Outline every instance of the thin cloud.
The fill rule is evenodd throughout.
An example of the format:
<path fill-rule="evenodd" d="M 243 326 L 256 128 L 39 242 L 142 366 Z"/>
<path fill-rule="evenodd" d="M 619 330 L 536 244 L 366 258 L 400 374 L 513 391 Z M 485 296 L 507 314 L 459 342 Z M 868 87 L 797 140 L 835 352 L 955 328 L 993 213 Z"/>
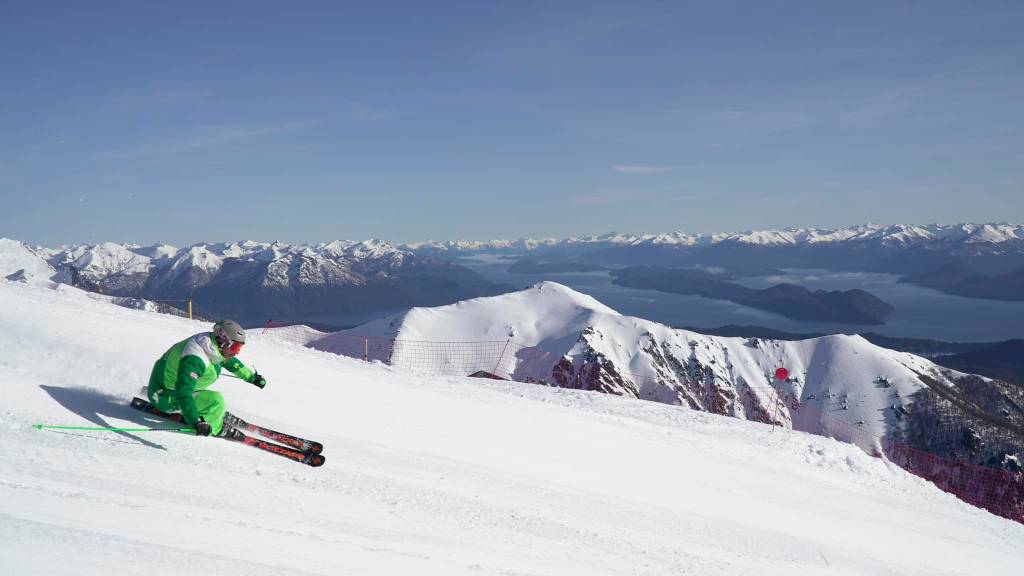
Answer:
<path fill-rule="evenodd" d="M 130 159 L 186 153 L 201 150 L 221 148 L 227 146 L 243 144 L 283 134 L 299 131 L 309 126 L 311 121 L 294 121 L 280 124 L 248 125 L 233 125 L 215 126 L 200 130 L 196 134 L 186 137 L 157 142 L 146 143 L 133 148 L 104 152 L 100 156 L 105 159 Z"/>
<path fill-rule="evenodd" d="M 345 116 L 351 119 L 372 122 L 388 121 L 398 119 L 401 115 L 394 111 L 362 104 L 351 104 L 345 108 L 344 112 Z"/>
<path fill-rule="evenodd" d="M 648 190 L 614 189 L 604 189 L 593 193 L 580 195 L 571 198 L 571 203 L 581 206 L 608 206 L 638 202 L 647 202 L 656 200 L 665 197 L 665 192 L 661 191 Z"/>
<path fill-rule="evenodd" d="M 215 93 L 209 89 L 189 89 L 178 88 L 159 91 L 125 93 L 115 99 L 112 104 L 119 109 L 125 110 L 148 109 L 185 103 L 211 96 Z"/>
<path fill-rule="evenodd" d="M 851 126 L 866 125 L 880 122 L 893 115 L 903 113 L 909 108 L 914 97 L 921 90 L 916 86 L 907 86 L 889 89 L 871 97 L 865 101 L 854 104 L 839 113 L 839 121 L 842 126 Z"/>
<path fill-rule="evenodd" d="M 740 198 L 751 199 L 778 196 L 767 192 L 757 191 L 714 191 L 692 192 L 678 189 L 660 190 L 625 189 L 603 189 L 593 193 L 574 196 L 569 200 L 575 205 L 592 207 L 609 206 L 641 202 L 675 202 L 711 199 L 731 199 Z"/>
<path fill-rule="evenodd" d="M 620 173 L 629 174 L 651 174 L 671 171 L 673 169 L 669 167 L 642 165 L 615 165 L 614 170 Z"/>

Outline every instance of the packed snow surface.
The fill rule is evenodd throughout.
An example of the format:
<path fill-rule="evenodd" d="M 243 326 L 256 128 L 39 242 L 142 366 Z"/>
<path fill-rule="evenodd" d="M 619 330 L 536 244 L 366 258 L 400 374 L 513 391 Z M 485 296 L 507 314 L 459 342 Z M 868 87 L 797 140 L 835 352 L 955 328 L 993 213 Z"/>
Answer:
<path fill-rule="evenodd" d="M 317 470 L 227 441 L 168 433 L 40 432 L 34 423 L 93 426 L 164 425 L 125 406 L 147 379 L 153 361 L 175 342 L 209 327 L 187 320 L 117 307 L 74 292 L 0 281 L 0 542 L 0 574 L 59 575 L 304 574 L 329 575 L 593 574 L 880 575 L 1018 574 L 1024 557 L 1024 527 L 979 510 L 854 447 L 820 437 L 670 406 L 594 393 L 467 378 L 427 378 L 254 335 L 240 357 L 269 378 L 264 391 L 227 377 L 217 384 L 232 411 L 252 421 L 323 441 L 328 463 Z"/>

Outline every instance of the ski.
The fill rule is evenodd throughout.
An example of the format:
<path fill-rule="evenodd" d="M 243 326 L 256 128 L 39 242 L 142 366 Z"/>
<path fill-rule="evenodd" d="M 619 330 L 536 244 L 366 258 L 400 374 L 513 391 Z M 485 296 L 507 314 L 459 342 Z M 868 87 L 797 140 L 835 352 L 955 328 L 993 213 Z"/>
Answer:
<path fill-rule="evenodd" d="M 325 457 L 321 454 L 316 454 L 269 442 L 253 436 L 249 436 L 236 429 L 231 429 L 224 438 L 228 440 L 238 442 L 250 446 L 314 467 L 322 466 L 325 462 Z"/>
<path fill-rule="evenodd" d="M 225 416 L 225 424 L 229 426 L 228 432 L 222 438 L 247 445 L 315 467 L 325 464 L 325 458 L 322 454 L 322 444 L 314 442 L 250 424 L 232 415 Z M 297 447 L 276 444 L 246 434 L 241 430 L 234 427 L 236 422 L 256 433 L 263 431 L 285 438 L 290 439 L 298 444 L 306 443 L 317 450 L 315 453 L 312 449 L 301 449 Z M 181 413 L 167 413 L 158 409 L 145 399 L 135 397 L 131 402 L 131 407 L 135 409 L 178 422 L 185 423 Z M 233 420 L 228 421 L 228 416 Z"/>
<path fill-rule="evenodd" d="M 248 422 L 241 418 L 227 412 L 224 421 L 233 428 L 249 434 L 255 434 L 301 451 L 316 454 L 322 453 L 323 447 L 320 442 L 313 441 L 292 435 L 280 432 Z"/>
<path fill-rule="evenodd" d="M 224 418 L 224 423 L 247 434 L 255 434 L 298 450 L 317 454 L 322 453 L 323 447 L 321 443 L 296 436 L 280 432 L 248 422 L 243 419 L 228 412 Z M 144 399 L 135 397 L 132 402 L 133 407 L 182 422 L 183 420 L 180 414 L 169 414 L 161 412 Z"/>

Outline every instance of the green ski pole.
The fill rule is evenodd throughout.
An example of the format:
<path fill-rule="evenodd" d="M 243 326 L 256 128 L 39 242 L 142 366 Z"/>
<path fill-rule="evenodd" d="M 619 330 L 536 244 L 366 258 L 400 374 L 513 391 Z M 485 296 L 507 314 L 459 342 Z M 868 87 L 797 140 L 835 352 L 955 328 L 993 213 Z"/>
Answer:
<path fill-rule="evenodd" d="M 172 432 L 195 433 L 194 428 L 129 428 L 107 427 L 92 427 L 70 426 L 61 426 L 38 424 L 32 426 L 39 430 L 66 430 L 89 431 L 129 432 L 167 431 Z"/>

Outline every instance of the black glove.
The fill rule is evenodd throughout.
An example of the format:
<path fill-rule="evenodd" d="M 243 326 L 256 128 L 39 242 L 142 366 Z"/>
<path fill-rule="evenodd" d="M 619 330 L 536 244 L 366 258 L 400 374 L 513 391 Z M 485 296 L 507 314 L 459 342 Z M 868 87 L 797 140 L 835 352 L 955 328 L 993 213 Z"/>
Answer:
<path fill-rule="evenodd" d="M 194 425 L 195 432 L 197 436 L 209 436 L 212 431 L 212 426 L 208 423 L 201 417 L 199 421 Z"/>
<path fill-rule="evenodd" d="M 252 381 L 251 383 L 256 386 L 262 389 L 266 386 L 266 380 L 263 376 L 256 372 L 254 372 Z"/>

